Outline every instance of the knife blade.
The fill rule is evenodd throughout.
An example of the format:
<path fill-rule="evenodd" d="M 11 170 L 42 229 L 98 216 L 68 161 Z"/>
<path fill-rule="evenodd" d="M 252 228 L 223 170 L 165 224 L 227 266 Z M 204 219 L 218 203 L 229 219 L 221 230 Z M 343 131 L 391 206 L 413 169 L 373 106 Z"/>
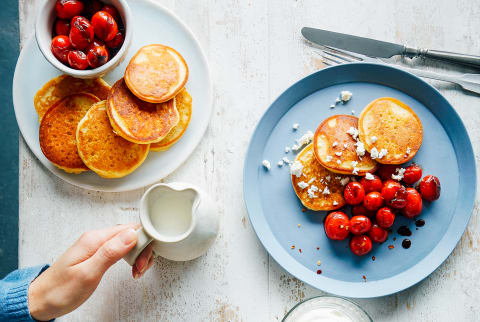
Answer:
<path fill-rule="evenodd" d="M 371 57 L 389 58 L 396 55 L 401 55 L 411 58 L 418 57 L 431 58 L 469 66 L 471 67 L 480 68 L 480 56 L 474 55 L 457 53 L 444 51 L 410 47 L 393 43 L 367 38 L 345 34 L 307 27 L 303 27 L 301 31 L 302 35 L 308 40 L 319 45 L 329 46 L 365 55 Z"/>
<path fill-rule="evenodd" d="M 329 46 L 354 52 L 373 57 L 389 58 L 395 55 L 403 55 L 405 52 L 405 46 L 383 41 L 334 32 L 318 29 L 308 27 L 304 27 L 301 31 L 302 35 L 308 40 L 316 44 Z"/>

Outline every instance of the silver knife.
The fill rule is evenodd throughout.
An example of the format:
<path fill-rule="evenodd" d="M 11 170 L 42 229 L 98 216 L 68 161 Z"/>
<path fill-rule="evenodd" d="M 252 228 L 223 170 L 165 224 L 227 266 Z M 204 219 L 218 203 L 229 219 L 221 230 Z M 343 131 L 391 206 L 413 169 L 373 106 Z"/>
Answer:
<path fill-rule="evenodd" d="M 411 58 L 418 57 L 433 58 L 480 68 L 480 56 L 471 55 L 419 48 L 415 48 L 388 42 L 329 31 L 307 27 L 303 27 L 301 31 L 303 36 L 308 40 L 319 45 L 329 46 L 354 52 L 372 57 L 376 57 L 389 58 L 396 55 L 400 55 Z"/>

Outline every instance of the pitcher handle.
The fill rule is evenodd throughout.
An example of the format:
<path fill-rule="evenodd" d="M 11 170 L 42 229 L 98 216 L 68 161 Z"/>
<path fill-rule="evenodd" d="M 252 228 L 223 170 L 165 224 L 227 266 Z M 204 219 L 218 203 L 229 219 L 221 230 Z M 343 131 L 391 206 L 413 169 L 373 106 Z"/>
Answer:
<path fill-rule="evenodd" d="M 152 242 L 153 238 L 147 235 L 143 228 L 141 228 L 136 231 L 137 233 L 137 242 L 134 248 L 128 253 L 123 258 L 128 264 L 132 266 L 134 265 L 137 258 L 146 247 Z"/>

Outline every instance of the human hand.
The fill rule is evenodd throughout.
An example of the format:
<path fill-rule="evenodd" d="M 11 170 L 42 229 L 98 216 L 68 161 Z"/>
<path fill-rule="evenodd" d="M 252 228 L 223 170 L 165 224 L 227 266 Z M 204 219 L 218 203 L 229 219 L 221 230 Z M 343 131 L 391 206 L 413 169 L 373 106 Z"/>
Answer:
<path fill-rule="evenodd" d="M 86 232 L 62 255 L 45 271 L 32 282 L 28 291 L 28 305 L 32 317 L 37 320 L 49 320 L 71 312 L 85 302 L 95 290 L 104 274 L 109 268 L 128 253 L 135 245 L 137 241 L 137 235 L 135 231 L 140 226 L 137 224 L 129 224 L 125 225 L 119 225 L 105 229 Z M 135 264 L 132 268 L 132 274 L 135 279 L 140 277 L 153 265 L 152 246 L 148 245 L 137 259 Z"/>

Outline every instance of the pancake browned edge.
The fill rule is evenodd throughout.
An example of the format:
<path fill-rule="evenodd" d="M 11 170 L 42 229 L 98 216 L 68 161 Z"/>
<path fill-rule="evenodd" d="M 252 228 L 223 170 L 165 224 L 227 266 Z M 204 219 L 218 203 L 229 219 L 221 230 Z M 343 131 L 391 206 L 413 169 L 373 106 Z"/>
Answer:
<path fill-rule="evenodd" d="M 313 145 L 309 144 L 298 154 L 294 162 L 300 162 L 303 167 L 302 172 L 299 178 L 294 174 L 291 175 L 292 184 L 297 196 L 305 207 L 311 210 L 318 211 L 328 211 L 338 209 L 345 205 L 343 194 L 344 187 L 350 179 L 348 176 L 336 174 L 328 170 L 320 164 L 314 156 Z"/>
<path fill-rule="evenodd" d="M 185 85 L 188 79 L 189 72 L 188 67 L 183 57 L 175 49 L 159 44 L 153 44 L 142 47 L 129 62 L 125 72 L 125 82 L 134 95 L 145 101 L 153 103 L 159 103 L 167 101 L 173 98 Z"/>
<path fill-rule="evenodd" d="M 367 173 L 376 171 L 378 165 L 363 148 L 363 143 L 358 141 L 358 118 L 350 115 L 334 115 L 324 120 L 317 129 L 314 135 L 314 151 L 318 161 L 329 170 L 337 173 L 363 176 Z"/>
<path fill-rule="evenodd" d="M 176 108 L 175 98 L 163 103 L 153 104 L 141 100 L 131 93 L 122 78 L 114 84 L 108 96 L 107 105 L 107 112 L 112 126 L 117 134 L 129 141 L 139 144 L 148 144 L 161 141 L 179 122 L 179 114 Z"/>
<path fill-rule="evenodd" d="M 61 99 L 69 95 L 79 93 L 89 93 L 96 96 L 101 100 L 106 99 L 110 90 L 110 86 L 101 78 L 93 79 L 81 79 L 66 75 L 61 75 L 54 78 L 47 82 L 42 88 L 38 90 L 34 98 L 34 105 L 39 117 L 40 122 L 45 113 L 52 105 Z"/>
<path fill-rule="evenodd" d="M 180 116 L 179 122 L 167 135 L 164 139 L 157 143 L 153 143 L 149 146 L 151 151 L 163 151 L 167 150 L 177 142 L 183 135 L 187 129 L 191 119 L 192 111 L 192 98 L 185 88 L 175 97 L 176 107 Z"/>
<path fill-rule="evenodd" d="M 92 107 L 78 125 L 76 132 L 77 145 L 79 154 L 85 164 L 92 170 L 102 177 L 107 178 L 118 178 L 123 177 L 131 173 L 141 165 L 147 157 L 149 150 L 149 144 L 136 144 L 128 141 L 119 136 L 114 133 L 107 115 L 106 108 L 106 101 L 102 101 L 92 106 Z"/>
<path fill-rule="evenodd" d="M 56 103 L 46 112 L 40 124 L 39 135 L 39 141 L 42 151 L 46 158 L 56 166 L 70 173 L 79 173 L 88 170 L 78 154 L 75 134 L 78 124 L 93 104 L 100 100 L 92 94 L 82 93 L 67 96 Z"/>
<path fill-rule="evenodd" d="M 394 98 L 384 97 L 375 100 L 368 104 L 366 108 L 361 112 L 359 119 L 359 135 L 361 140 L 365 145 L 366 150 L 374 157 L 383 149 L 386 154 L 382 158 L 382 155 L 376 158 L 377 162 L 385 164 L 401 164 L 407 162 L 413 158 L 420 148 L 423 140 L 423 129 L 421 121 L 414 111 L 408 106 L 402 102 Z"/>

